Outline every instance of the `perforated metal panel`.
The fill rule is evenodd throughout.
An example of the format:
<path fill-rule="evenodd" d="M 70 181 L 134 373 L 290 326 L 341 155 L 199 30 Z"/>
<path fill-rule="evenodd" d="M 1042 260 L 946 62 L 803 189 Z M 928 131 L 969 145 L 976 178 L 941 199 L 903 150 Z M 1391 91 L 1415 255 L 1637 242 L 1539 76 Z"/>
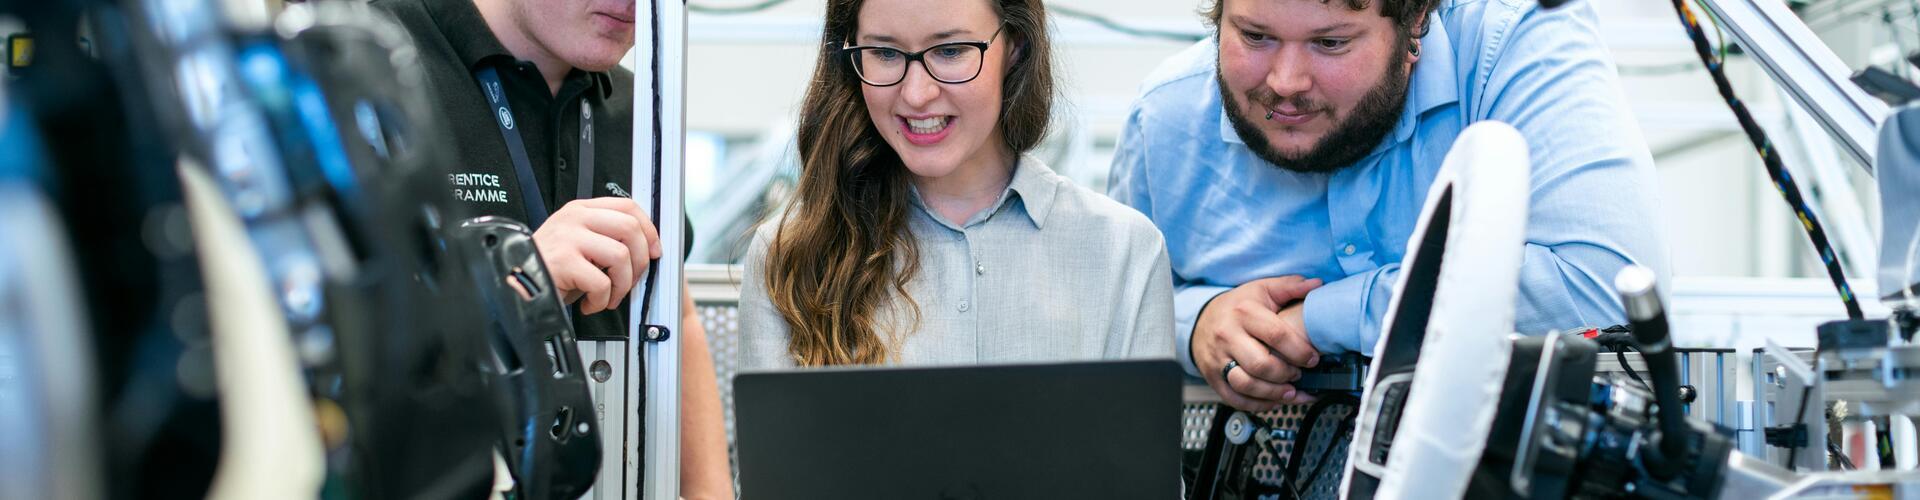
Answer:
<path fill-rule="evenodd" d="M 1301 483 L 1309 486 L 1302 498 L 1336 498 L 1352 433 L 1340 434 L 1340 425 L 1354 414 L 1355 407 L 1343 404 L 1334 404 L 1323 410 L 1304 451 L 1309 461 L 1301 463 Z M 1183 408 L 1182 450 L 1195 452 L 1204 450 L 1216 411 L 1234 411 L 1214 403 L 1188 403 Z M 1292 439 L 1276 439 L 1271 447 L 1259 451 L 1251 473 L 1254 480 L 1269 486 L 1279 486 L 1293 446 Z M 1257 414 L 1255 418 L 1262 427 L 1287 431 L 1297 436 L 1308 406 L 1299 404 Z M 1308 481 L 1304 476 L 1314 473 L 1318 466 L 1318 478 Z M 1315 459 L 1325 463 L 1321 466 Z"/>
<path fill-rule="evenodd" d="M 713 364 L 716 371 L 716 382 L 723 410 L 730 465 L 738 463 L 737 453 L 733 445 L 735 441 L 735 420 L 732 387 L 733 377 L 737 371 L 737 362 L 739 358 L 740 332 L 738 309 L 732 302 L 722 303 L 703 303 L 696 303 L 698 317 L 706 333 Z M 738 491 L 737 476 L 734 491 Z M 737 471 L 737 464 L 730 469 Z"/>

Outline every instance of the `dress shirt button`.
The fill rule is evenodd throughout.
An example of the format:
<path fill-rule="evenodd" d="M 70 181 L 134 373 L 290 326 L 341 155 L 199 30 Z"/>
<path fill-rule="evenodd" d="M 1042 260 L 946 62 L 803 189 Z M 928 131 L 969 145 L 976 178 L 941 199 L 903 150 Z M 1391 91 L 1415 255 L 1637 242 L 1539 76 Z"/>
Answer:
<path fill-rule="evenodd" d="M 970 307 L 970 301 L 966 300 L 961 300 L 957 307 L 958 311 L 963 313 L 969 311 Z"/>
<path fill-rule="evenodd" d="M 976 262 L 976 268 L 975 266 L 976 275 L 984 275 L 984 268 L 983 264 Z"/>
<path fill-rule="evenodd" d="M 1348 244 L 1342 250 L 1344 254 L 1350 256 L 1355 254 L 1357 249 L 1354 245 Z"/>

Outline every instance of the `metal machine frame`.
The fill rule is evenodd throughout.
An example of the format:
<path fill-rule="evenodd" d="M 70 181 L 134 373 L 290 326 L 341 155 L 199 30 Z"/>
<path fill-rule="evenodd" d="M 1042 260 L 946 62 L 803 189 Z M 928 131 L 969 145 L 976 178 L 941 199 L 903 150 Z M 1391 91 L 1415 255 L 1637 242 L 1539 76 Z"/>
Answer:
<path fill-rule="evenodd" d="M 1812 114 L 1820 126 L 1839 139 L 1846 152 L 1872 173 L 1874 168 L 1879 127 L 1889 112 L 1889 107 L 1852 83 L 1848 66 L 1817 37 L 1811 29 L 1780 0 L 1702 0 L 1715 16 L 1724 21 L 1723 25 L 1784 91 Z"/>
<path fill-rule="evenodd" d="M 678 249 L 684 248 L 684 160 L 686 47 L 686 6 L 683 2 L 655 0 L 642 12 L 651 22 L 636 24 L 633 161 L 633 193 L 659 229 L 661 247 L 666 249 L 651 271 L 651 295 L 638 286 L 630 304 L 627 338 L 581 341 L 583 362 L 590 366 L 591 386 L 606 448 L 596 486 L 582 498 L 671 500 L 679 497 L 680 385 L 680 347 L 672 332 L 680 327 L 684 256 Z"/>

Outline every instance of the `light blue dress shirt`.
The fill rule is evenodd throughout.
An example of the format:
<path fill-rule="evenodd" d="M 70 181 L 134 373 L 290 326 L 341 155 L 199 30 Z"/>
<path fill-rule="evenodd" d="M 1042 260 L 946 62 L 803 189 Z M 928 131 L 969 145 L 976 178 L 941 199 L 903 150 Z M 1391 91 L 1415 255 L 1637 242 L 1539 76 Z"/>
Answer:
<path fill-rule="evenodd" d="M 1527 138 L 1532 155 L 1531 201 L 1516 327 L 1522 333 L 1625 322 L 1610 282 L 1629 263 L 1652 267 L 1663 280 L 1668 276 L 1666 250 L 1654 214 L 1659 213 L 1652 157 L 1626 103 L 1589 1 L 1541 12 L 1533 0 L 1450 0 L 1438 7 L 1411 76 L 1405 110 L 1392 132 L 1365 159 L 1328 175 L 1281 170 L 1252 154 L 1224 116 L 1215 76 L 1216 44 L 1206 39 L 1162 64 L 1144 84 L 1122 131 L 1109 180 L 1109 195 L 1145 213 L 1166 234 L 1175 282 L 1176 357 L 1195 375 L 1189 341 L 1200 310 L 1219 293 L 1254 279 L 1297 274 L 1325 281 L 1304 300 L 1304 323 L 1312 344 L 1323 353 L 1372 352 L 1423 200 L 1456 136 L 1473 121 L 1496 120 L 1513 125 Z"/>

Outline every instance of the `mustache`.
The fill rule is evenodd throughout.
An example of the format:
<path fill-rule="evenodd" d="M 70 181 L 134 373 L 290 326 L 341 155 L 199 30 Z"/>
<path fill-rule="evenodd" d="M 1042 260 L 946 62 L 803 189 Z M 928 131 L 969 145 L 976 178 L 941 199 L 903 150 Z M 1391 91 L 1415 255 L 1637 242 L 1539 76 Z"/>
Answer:
<path fill-rule="evenodd" d="M 1244 97 L 1248 103 L 1257 105 L 1266 110 L 1265 118 L 1271 120 L 1276 112 L 1272 110 L 1284 103 L 1304 114 L 1316 113 L 1323 110 L 1323 106 L 1318 102 L 1303 95 L 1297 95 L 1290 97 L 1282 97 L 1263 86 L 1244 92 Z"/>

